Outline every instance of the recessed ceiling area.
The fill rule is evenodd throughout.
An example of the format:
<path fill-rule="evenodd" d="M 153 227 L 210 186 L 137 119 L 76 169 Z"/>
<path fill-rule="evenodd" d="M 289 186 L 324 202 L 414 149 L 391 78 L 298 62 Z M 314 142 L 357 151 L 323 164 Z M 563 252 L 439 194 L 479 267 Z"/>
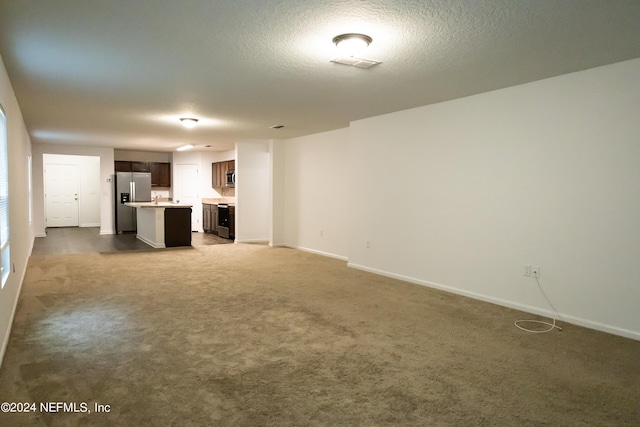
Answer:
<path fill-rule="evenodd" d="M 640 0 L 488 0 L 302 1 L 298 0 L 256 1 L 250 0 L 189 2 L 60 0 L 55 2 L 0 1 L 0 50 L 33 142 L 105 146 L 135 150 L 171 151 L 188 144 L 196 150 L 230 150 L 236 141 L 296 137 L 348 126 L 351 121 L 498 89 L 584 69 L 640 57 Z M 333 38 L 348 33 L 366 34 L 373 40 L 362 56 L 382 62 L 369 70 L 330 62 L 338 56 Z M 197 127 L 185 130 L 178 119 L 185 117 L 198 117 Z M 287 123 L 285 128 L 273 129 L 273 123 Z"/>

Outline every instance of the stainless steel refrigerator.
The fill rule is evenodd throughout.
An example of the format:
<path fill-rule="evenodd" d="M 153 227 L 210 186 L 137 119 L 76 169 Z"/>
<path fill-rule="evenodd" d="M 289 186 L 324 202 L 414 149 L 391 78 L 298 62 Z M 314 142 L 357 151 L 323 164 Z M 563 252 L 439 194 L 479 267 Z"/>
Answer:
<path fill-rule="evenodd" d="M 116 198 L 115 203 L 115 217 L 116 231 L 119 235 L 124 232 L 133 232 L 137 231 L 136 209 L 125 205 L 126 202 L 151 202 L 151 173 L 129 172 L 117 172 L 115 176 L 115 194 Z"/>

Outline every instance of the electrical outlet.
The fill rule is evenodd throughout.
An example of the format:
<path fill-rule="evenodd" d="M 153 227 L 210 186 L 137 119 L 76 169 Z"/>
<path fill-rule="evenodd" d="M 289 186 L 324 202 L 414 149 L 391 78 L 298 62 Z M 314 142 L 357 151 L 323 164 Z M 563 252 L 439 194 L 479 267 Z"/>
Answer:
<path fill-rule="evenodd" d="M 370 248 L 371 246 L 371 241 L 366 241 L 366 248 Z"/>
<path fill-rule="evenodd" d="M 322 229 L 320 229 L 320 236 L 323 237 L 324 235 L 324 230 Z"/>
<path fill-rule="evenodd" d="M 524 265 L 523 274 L 525 276 L 530 277 L 531 275 L 531 265 Z"/>
<path fill-rule="evenodd" d="M 540 267 L 538 266 L 532 266 L 531 269 L 531 276 L 535 278 L 539 278 L 540 276 Z"/>

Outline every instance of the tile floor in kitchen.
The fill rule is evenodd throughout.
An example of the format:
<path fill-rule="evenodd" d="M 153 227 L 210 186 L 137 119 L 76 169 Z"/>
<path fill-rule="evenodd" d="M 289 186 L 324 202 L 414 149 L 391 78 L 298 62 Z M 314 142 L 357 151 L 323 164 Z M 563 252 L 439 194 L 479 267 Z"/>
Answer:
<path fill-rule="evenodd" d="M 135 233 L 130 233 L 118 235 L 100 235 L 98 227 L 59 227 L 59 228 L 46 228 L 47 237 L 36 237 L 33 248 L 32 255 L 65 254 L 91 252 L 149 251 L 164 250 L 166 249 L 155 249 L 137 239 Z M 200 246 L 220 244 L 232 244 L 233 240 L 221 238 L 216 235 L 206 233 L 192 232 L 192 246 Z"/>

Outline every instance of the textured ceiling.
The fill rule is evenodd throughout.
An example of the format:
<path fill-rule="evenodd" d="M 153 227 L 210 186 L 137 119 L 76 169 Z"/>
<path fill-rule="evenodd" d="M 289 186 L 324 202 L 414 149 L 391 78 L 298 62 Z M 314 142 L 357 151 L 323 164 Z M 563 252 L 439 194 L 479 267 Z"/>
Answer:
<path fill-rule="evenodd" d="M 211 150 L 231 149 L 236 140 L 289 138 L 348 126 L 353 120 L 475 94 L 615 62 L 640 57 L 640 0 L 313 0 L 84 0 L 30 1 L 0 0 L 0 49 L 33 142 L 108 146 L 122 149 L 168 151 L 187 143 Z M 346 32 L 362 32 L 374 38 L 365 56 L 383 63 L 367 70 L 330 63 L 337 54 L 331 38 Z M 184 129 L 177 124 L 180 116 L 197 116 L 201 121 L 196 129 Z M 269 129 L 277 123 L 286 126 L 279 130 Z"/>

